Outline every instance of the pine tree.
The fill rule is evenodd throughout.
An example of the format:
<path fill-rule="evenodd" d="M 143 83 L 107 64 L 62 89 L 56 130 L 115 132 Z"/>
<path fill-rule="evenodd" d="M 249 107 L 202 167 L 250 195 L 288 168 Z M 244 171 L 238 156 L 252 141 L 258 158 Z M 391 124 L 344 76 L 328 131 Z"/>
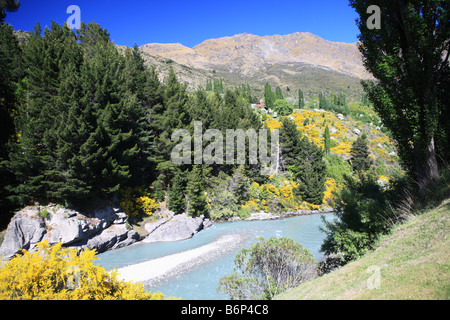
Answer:
<path fill-rule="evenodd" d="M 188 214 L 193 217 L 196 217 L 207 214 L 207 210 L 208 208 L 205 194 L 203 173 L 201 168 L 196 165 L 190 173 L 186 189 L 188 198 Z"/>
<path fill-rule="evenodd" d="M 6 11 L 9 12 L 15 12 L 19 9 L 20 5 L 20 1 L 10 0 L 2 0 L 0 3 L 0 23 L 4 23 L 3 22 L 6 17 Z"/>
<path fill-rule="evenodd" d="M 184 193 L 184 186 L 183 179 L 181 174 L 178 170 L 174 176 L 172 180 L 172 184 L 170 187 L 168 195 L 169 195 L 169 201 L 168 208 L 176 214 L 180 214 L 184 211 L 186 207 L 186 203 Z"/>
<path fill-rule="evenodd" d="M 297 191 L 301 196 L 303 200 L 318 205 L 322 203 L 325 189 L 326 171 L 326 167 L 323 158 L 323 150 L 317 146 L 306 138 L 301 138 L 295 123 L 286 118 L 283 121 L 283 125 L 280 131 L 280 142 L 282 155 L 284 159 L 286 168 L 293 173 L 300 185 Z"/>
<path fill-rule="evenodd" d="M 171 138 L 173 131 L 177 129 L 188 129 L 191 122 L 189 110 L 188 96 L 185 85 L 179 82 L 173 69 L 171 68 L 169 73 L 169 77 L 163 93 L 163 102 L 164 108 L 162 113 L 160 112 L 156 119 L 156 123 L 157 133 L 155 141 L 156 145 L 156 151 L 157 171 L 163 174 L 170 179 L 176 170 L 176 166 L 171 159 L 171 152 L 178 143 L 177 141 L 173 142 Z"/>
<path fill-rule="evenodd" d="M 287 118 L 283 118 L 282 121 L 283 126 L 280 130 L 280 144 L 284 167 L 287 168 L 295 164 L 295 160 L 299 153 L 300 143 L 300 134 L 295 123 Z"/>
<path fill-rule="evenodd" d="M 303 200 L 316 205 L 321 205 L 323 201 L 326 177 L 326 166 L 323 160 L 323 150 L 305 137 L 301 141 L 301 145 L 297 163 L 295 164 L 294 171 L 299 183 L 299 193 L 302 197 Z"/>
<path fill-rule="evenodd" d="M 244 165 L 239 165 L 236 169 L 231 178 L 228 187 L 228 189 L 234 197 L 235 201 L 235 209 L 237 210 L 239 204 L 246 200 L 248 190 L 250 186 L 249 183 L 249 179 L 247 178 Z"/>
<path fill-rule="evenodd" d="M 57 48 L 62 45 L 62 39 L 58 39 L 62 33 L 62 28 L 52 22 L 52 30 L 45 29 L 45 37 L 41 37 L 42 31 L 39 24 L 36 25 L 25 46 L 22 57 L 23 61 L 24 76 L 18 83 L 18 93 L 17 114 L 15 118 L 15 127 L 20 136 L 17 143 L 12 144 L 7 165 L 9 169 L 16 177 L 17 185 L 10 189 L 14 194 L 11 198 L 22 206 L 32 199 L 36 200 L 45 198 L 44 186 L 45 182 L 45 168 L 52 168 L 53 160 L 47 147 L 44 143 L 44 135 L 47 130 L 53 127 L 59 112 L 53 108 L 56 108 L 55 98 L 59 85 L 58 81 L 59 65 L 62 50 Z"/>
<path fill-rule="evenodd" d="M 17 89 L 15 83 L 19 80 L 20 66 L 20 51 L 19 44 L 16 37 L 14 36 L 12 28 L 5 23 L 0 23 L 0 43 L 2 44 L 0 47 L 0 73 L 1 75 L 0 80 L 0 158 L 6 158 L 7 156 L 6 144 L 15 131 L 14 128 L 14 124 L 11 115 L 14 111 L 16 102 L 15 91 Z"/>
<path fill-rule="evenodd" d="M 156 152 L 155 139 L 155 133 L 152 126 L 153 107 L 162 102 L 162 94 L 161 85 L 154 70 L 150 70 L 145 66 L 145 62 L 137 45 L 135 45 L 132 50 L 128 49 L 125 54 L 126 62 L 125 70 L 126 74 L 127 88 L 129 94 L 134 95 L 136 99 L 136 107 L 133 114 L 136 125 L 133 130 L 138 139 L 137 143 L 139 151 L 136 157 L 136 161 L 135 165 L 131 167 L 133 180 L 131 183 L 135 185 L 151 184 L 149 183 L 158 177 L 155 174 L 156 160 L 154 156 Z"/>
<path fill-rule="evenodd" d="M 140 118 L 138 98 L 138 90 L 134 93 L 128 89 L 125 74 L 125 59 L 108 40 L 97 42 L 91 39 L 103 39 L 106 32 L 97 25 L 85 25 L 80 41 L 68 27 L 52 23 L 50 29 L 46 28 L 43 38 L 38 24 L 24 48 L 23 61 L 26 76 L 19 82 L 18 95 L 18 115 L 16 119 L 16 126 L 21 135 L 18 143 L 12 146 L 8 166 L 14 173 L 19 184 L 14 189 L 16 197 L 24 204 L 30 200 L 62 202 L 66 200 L 83 205 L 97 198 L 111 197 L 123 185 L 128 184 L 135 169 L 140 163 L 136 161 L 139 151 L 138 122 Z"/>
<path fill-rule="evenodd" d="M 359 136 L 352 146 L 351 151 L 351 163 L 352 167 L 355 172 L 367 171 L 371 166 L 372 164 L 369 156 L 370 154 L 366 137 L 364 134 L 363 136 Z"/>
<path fill-rule="evenodd" d="M 9 221 L 9 213 L 13 211 L 15 205 L 7 198 L 12 194 L 6 189 L 11 189 L 14 182 L 14 177 L 12 172 L 7 168 L 8 154 L 9 152 L 8 143 L 14 143 L 14 139 L 20 138 L 16 132 L 12 115 L 17 111 L 16 103 L 17 103 L 15 92 L 18 89 L 16 83 L 19 81 L 21 73 L 21 51 L 17 39 L 14 35 L 12 28 L 3 21 L 6 15 L 6 11 L 14 11 L 18 9 L 19 3 L 12 1 L 0 3 L 0 87 L 0 182 L 0 228 L 5 227 Z"/>

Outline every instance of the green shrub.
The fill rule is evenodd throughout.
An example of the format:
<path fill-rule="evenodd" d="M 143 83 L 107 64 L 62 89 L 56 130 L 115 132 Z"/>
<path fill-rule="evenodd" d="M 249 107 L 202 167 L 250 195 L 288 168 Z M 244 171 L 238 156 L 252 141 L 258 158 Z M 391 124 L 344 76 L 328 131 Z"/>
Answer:
<path fill-rule="evenodd" d="M 41 210 L 40 208 L 37 214 L 38 216 L 39 217 L 43 219 L 47 219 L 49 217 L 49 213 L 47 207 L 45 207 Z"/>
<path fill-rule="evenodd" d="M 287 101 L 283 99 L 279 99 L 275 101 L 273 108 L 274 111 L 277 112 L 279 116 L 287 116 L 291 114 L 292 114 L 294 107 L 292 104 Z"/>
<path fill-rule="evenodd" d="M 301 283 L 308 281 L 316 277 L 317 271 L 317 262 L 309 250 L 303 247 L 292 239 L 272 237 L 266 240 L 262 238 L 254 245 L 249 249 L 243 249 L 237 255 L 235 261 L 235 273 L 222 277 L 219 282 L 218 291 L 228 294 L 232 300 L 271 300 L 275 295 L 297 286 Z"/>
<path fill-rule="evenodd" d="M 325 226 L 322 230 L 326 233 L 326 237 L 322 245 L 321 250 L 329 258 L 333 265 L 343 265 L 364 255 L 368 250 L 372 249 L 373 245 L 381 234 L 387 233 L 392 225 L 396 223 L 400 218 L 392 205 L 395 201 L 395 194 L 400 192 L 401 188 L 399 185 L 397 190 L 380 188 L 377 182 L 377 177 L 369 172 L 366 174 L 362 173 L 356 177 L 344 176 L 345 183 L 339 194 L 337 195 L 334 206 L 337 212 L 336 214 L 337 218 L 331 222 L 324 219 Z"/>

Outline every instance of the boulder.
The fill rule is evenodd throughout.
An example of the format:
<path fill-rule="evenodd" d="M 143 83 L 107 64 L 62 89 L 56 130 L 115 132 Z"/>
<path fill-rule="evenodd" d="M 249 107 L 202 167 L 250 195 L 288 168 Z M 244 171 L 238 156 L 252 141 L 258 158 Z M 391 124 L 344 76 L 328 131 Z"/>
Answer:
<path fill-rule="evenodd" d="M 204 228 L 204 223 L 209 226 L 210 226 L 209 220 L 202 217 L 204 216 L 195 218 L 190 217 L 185 214 L 179 214 L 181 215 L 176 215 L 171 219 L 164 223 L 160 224 L 160 226 L 154 229 L 143 241 L 146 242 L 171 241 L 178 241 L 188 239 L 192 237 L 196 233 Z"/>
<path fill-rule="evenodd" d="M 144 227 L 145 229 L 148 233 L 149 234 L 156 230 L 158 228 L 163 224 L 167 222 L 169 220 L 166 218 L 162 218 L 155 222 L 150 223 L 146 223 Z"/>
<path fill-rule="evenodd" d="M 75 247 L 79 250 L 83 250 L 84 248 L 95 249 L 99 253 L 118 248 L 130 245 L 140 240 L 140 236 L 136 231 L 132 230 L 127 230 L 125 224 L 115 224 L 103 230 L 97 234 L 91 237 L 73 245 Z"/>
<path fill-rule="evenodd" d="M 353 128 L 353 132 L 357 135 L 360 135 L 361 134 L 361 130 L 357 129 L 358 128 Z"/>
<path fill-rule="evenodd" d="M 126 229 L 125 224 L 127 220 L 126 214 L 122 212 L 117 208 L 109 207 L 97 210 L 88 215 L 83 214 L 77 211 L 56 206 L 46 206 L 47 213 L 45 218 L 41 218 L 38 214 L 42 207 L 28 207 L 15 214 L 7 229 L 4 241 L 0 249 L 0 257 L 4 255 L 2 260 L 9 260 L 23 249 L 33 251 L 37 243 L 46 240 L 53 245 L 60 242 L 66 247 L 77 247 L 78 249 L 86 247 L 93 249 L 95 248 L 99 252 L 133 243 L 139 239 L 139 235 L 135 231 Z"/>
<path fill-rule="evenodd" d="M 12 258 L 17 254 L 21 252 L 21 248 L 32 251 L 35 248 L 36 244 L 42 240 L 46 232 L 45 223 L 37 214 L 37 210 L 26 208 L 14 216 L 9 225 L 3 242 L 0 248 L 0 254 L 1 260 L 8 260 Z"/>

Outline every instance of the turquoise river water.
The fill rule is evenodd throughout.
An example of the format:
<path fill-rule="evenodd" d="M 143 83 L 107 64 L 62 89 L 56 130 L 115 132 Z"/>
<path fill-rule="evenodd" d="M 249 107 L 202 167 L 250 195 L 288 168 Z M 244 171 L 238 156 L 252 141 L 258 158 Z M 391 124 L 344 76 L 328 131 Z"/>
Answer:
<path fill-rule="evenodd" d="M 199 247 L 212 242 L 224 235 L 234 235 L 238 234 L 245 239 L 238 248 L 176 276 L 152 285 L 146 285 L 146 289 L 156 292 L 162 292 L 166 295 L 191 300 L 216 300 L 227 299 L 226 295 L 217 293 L 216 290 L 220 277 L 233 272 L 235 256 L 240 249 L 249 247 L 261 237 L 268 238 L 273 236 L 291 238 L 298 242 L 311 251 L 318 261 L 324 257 L 319 251 L 325 235 L 319 228 L 323 226 L 322 215 L 327 220 L 334 219 L 334 214 L 316 214 L 314 215 L 293 217 L 284 220 L 262 221 L 247 221 L 216 223 L 211 227 L 198 233 L 192 238 L 184 241 L 174 242 L 138 243 L 131 246 L 110 251 L 97 255 L 100 259 L 95 262 L 109 270 L 161 257 Z"/>

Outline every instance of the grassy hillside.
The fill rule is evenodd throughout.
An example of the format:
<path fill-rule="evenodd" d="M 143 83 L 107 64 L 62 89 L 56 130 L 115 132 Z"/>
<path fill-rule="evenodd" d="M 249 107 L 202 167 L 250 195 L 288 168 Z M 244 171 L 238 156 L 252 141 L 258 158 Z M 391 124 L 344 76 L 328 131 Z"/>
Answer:
<path fill-rule="evenodd" d="M 450 226 L 450 198 L 437 207 L 413 218 L 407 222 L 393 229 L 391 234 L 381 239 L 379 247 L 362 258 L 324 276 L 303 284 L 277 297 L 280 300 L 298 300 L 309 299 L 313 300 L 350 299 L 416 299 L 420 300 L 431 299 L 450 299 L 450 240 L 449 236 Z M 379 281 L 377 286 L 377 272 L 379 276 Z"/>

